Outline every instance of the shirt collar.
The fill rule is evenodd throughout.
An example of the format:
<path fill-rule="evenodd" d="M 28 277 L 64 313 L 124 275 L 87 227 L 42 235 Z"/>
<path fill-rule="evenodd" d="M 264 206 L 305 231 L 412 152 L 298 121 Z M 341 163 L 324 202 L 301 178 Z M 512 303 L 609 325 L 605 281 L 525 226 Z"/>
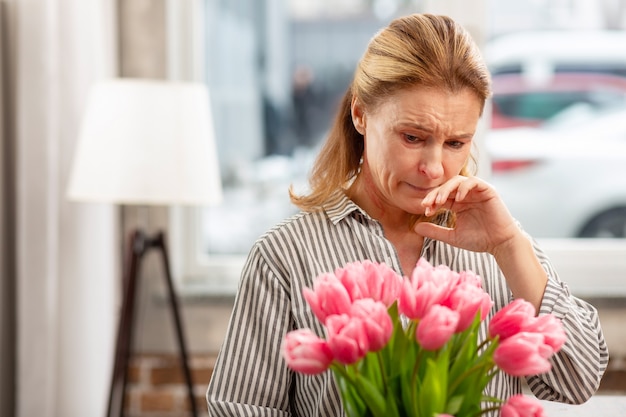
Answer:
<path fill-rule="evenodd" d="M 333 194 L 327 203 L 323 207 L 324 210 L 333 224 L 337 224 L 347 217 L 356 213 L 360 213 L 366 220 L 375 221 L 369 215 L 346 195 L 344 190 L 340 190 Z M 422 252 L 424 254 L 433 249 L 434 240 L 429 238 L 425 237 Z"/>
<path fill-rule="evenodd" d="M 323 207 L 324 210 L 333 224 L 337 224 L 345 218 L 355 212 L 358 212 L 366 218 L 371 220 L 371 217 L 361 208 L 349 198 L 347 196 L 344 190 L 340 190 L 335 193 Z"/>

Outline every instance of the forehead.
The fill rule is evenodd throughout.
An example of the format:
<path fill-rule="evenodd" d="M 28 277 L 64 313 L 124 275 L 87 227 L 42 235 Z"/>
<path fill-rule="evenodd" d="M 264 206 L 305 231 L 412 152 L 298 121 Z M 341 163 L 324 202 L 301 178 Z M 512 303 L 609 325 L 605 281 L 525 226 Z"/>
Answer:
<path fill-rule="evenodd" d="M 369 109 L 370 114 L 385 114 L 396 119 L 426 119 L 430 117 L 448 119 L 452 117 L 459 122 L 468 122 L 477 121 L 481 114 L 483 105 L 481 98 L 468 87 L 455 92 L 445 89 L 418 86 L 414 86 L 397 91 L 382 99 L 373 109 Z"/>

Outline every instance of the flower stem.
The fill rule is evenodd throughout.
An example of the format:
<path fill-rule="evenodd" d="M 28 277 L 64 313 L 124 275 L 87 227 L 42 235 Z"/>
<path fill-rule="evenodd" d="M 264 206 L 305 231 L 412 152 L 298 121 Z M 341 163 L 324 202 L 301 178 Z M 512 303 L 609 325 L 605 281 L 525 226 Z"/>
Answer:
<path fill-rule="evenodd" d="M 417 384 L 420 367 L 421 361 L 422 363 L 423 350 L 419 349 L 417 353 L 415 364 L 413 368 L 413 372 L 411 378 L 411 389 L 414 394 L 418 394 L 418 389 Z M 420 416 L 418 401 L 416 401 L 416 398 L 413 398 L 412 404 L 413 406 L 413 416 Z"/>
<path fill-rule="evenodd" d="M 382 381 L 382 386 L 386 397 L 387 394 L 388 386 L 387 381 L 387 377 L 385 372 L 384 359 L 382 352 L 383 351 L 377 351 L 376 355 L 380 369 L 380 373 Z"/>
<path fill-rule="evenodd" d="M 500 406 L 493 406 L 488 408 L 487 408 L 480 411 L 479 413 L 475 414 L 476 417 L 487 414 L 494 411 L 498 411 L 500 408 Z"/>
<path fill-rule="evenodd" d="M 423 352 L 422 350 L 419 350 L 416 359 L 415 364 L 413 368 L 412 378 L 411 378 L 413 389 L 417 388 L 415 386 L 419 372 L 420 366 L 422 360 Z"/>
<path fill-rule="evenodd" d="M 486 345 L 494 341 L 494 339 L 490 339 L 486 338 L 488 339 L 483 340 L 477 348 L 476 351 L 478 352 Z"/>
<path fill-rule="evenodd" d="M 354 385 L 354 379 L 344 366 L 337 363 L 331 363 L 330 368 L 331 366 L 332 370 L 336 371 L 340 374 L 348 381 Z"/>
<path fill-rule="evenodd" d="M 450 386 L 449 393 L 453 393 L 463 380 L 472 373 L 484 367 L 484 364 L 480 363 L 480 364 L 475 365 L 469 369 L 465 370 Z"/>

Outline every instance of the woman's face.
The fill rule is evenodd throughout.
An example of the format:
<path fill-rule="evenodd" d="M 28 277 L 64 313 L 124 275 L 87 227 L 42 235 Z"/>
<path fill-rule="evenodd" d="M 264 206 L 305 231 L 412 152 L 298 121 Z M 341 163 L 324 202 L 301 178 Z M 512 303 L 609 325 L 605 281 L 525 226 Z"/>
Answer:
<path fill-rule="evenodd" d="M 429 191 L 458 175 L 470 156 L 472 141 L 481 112 L 481 101 L 469 88 L 457 93 L 419 86 L 398 92 L 382 102 L 377 108 L 365 110 L 357 99 L 352 102 L 352 114 L 355 127 L 364 137 L 364 154 L 358 188 L 360 196 L 381 209 L 396 208 L 411 214 L 424 214 L 420 203 Z"/>

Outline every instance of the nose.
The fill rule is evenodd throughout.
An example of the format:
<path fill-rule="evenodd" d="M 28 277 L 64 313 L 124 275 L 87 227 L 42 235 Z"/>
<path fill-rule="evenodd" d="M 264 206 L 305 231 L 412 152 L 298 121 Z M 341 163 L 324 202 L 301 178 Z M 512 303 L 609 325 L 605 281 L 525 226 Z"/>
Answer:
<path fill-rule="evenodd" d="M 420 160 L 418 164 L 418 169 L 420 174 L 430 179 L 438 179 L 443 175 L 444 171 L 442 161 L 442 148 L 435 146 L 427 146 L 421 155 Z"/>

